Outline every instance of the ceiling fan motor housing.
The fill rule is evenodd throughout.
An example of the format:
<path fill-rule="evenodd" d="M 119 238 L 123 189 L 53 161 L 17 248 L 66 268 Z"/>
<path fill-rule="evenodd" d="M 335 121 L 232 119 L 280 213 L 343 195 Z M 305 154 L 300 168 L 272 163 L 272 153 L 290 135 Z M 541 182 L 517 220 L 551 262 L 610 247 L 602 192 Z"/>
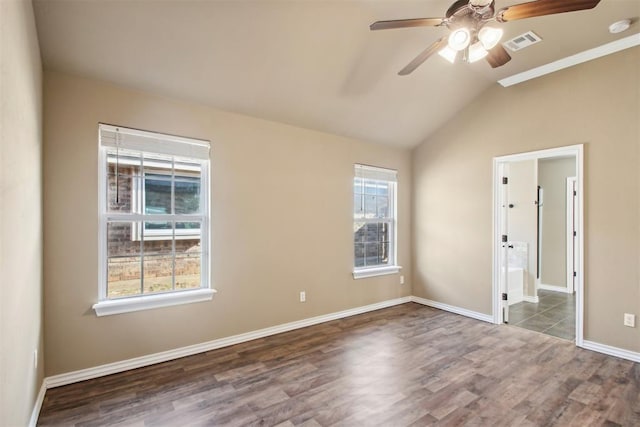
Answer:
<path fill-rule="evenodd" d="M 475 36 L 485 23 L 494 17 L 494 0 L 488 2 L 481 0 L 475 0 L 475 3 L 480 5 L 474 5 L 474 0 L 456 0 L 447 11 L 445 16 L 444 25 L 453 30 L 460 28 L 466 28 Z"/>

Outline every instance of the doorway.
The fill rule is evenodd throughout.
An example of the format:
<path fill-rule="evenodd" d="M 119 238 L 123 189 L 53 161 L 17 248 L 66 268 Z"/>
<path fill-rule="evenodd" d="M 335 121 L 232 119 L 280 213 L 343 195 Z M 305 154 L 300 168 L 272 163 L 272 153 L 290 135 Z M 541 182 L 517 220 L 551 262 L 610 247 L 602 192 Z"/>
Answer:
<path fill-rule="evenodd" d="M 583 339 L 583 206 L 582 202 L 583 182 L 583 145 L 565 147 L 503 156 L 494 158 L 493 307 L 494 323 L 507 323 L 566 339 L 574 340 L 580 346 Z"/>

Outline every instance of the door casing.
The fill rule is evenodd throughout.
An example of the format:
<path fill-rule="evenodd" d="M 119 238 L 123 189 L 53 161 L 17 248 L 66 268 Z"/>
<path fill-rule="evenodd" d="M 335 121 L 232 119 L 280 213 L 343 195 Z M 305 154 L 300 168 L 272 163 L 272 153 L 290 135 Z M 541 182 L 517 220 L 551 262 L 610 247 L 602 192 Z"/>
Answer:
<path fill-rule="evenodd" d="M 543 159 L 573 156 L 576 162 L 576 189 L 575 210 L 574 214 L 576 231 L 575 250 L 574 254 L 576 275 L 575 280 L 576 304 L 576 346 L 582 346 L 584 338 L 584 250 L 583 246 L 584 238 L 584 212 L 583 205 L 584 183 L 584 149 L 583 144 L 575 145 L 494 157 L 493 162 L 493 217 L 492 248 L 493 269 L 492 280 L 492 307 L 493 323 L 498 324 L 504 324 L 501 282 L 501 274 L 503 265 L 502 238 L 503 229 L 506 223 L 505 212 L 501 204 L 502 200 L 502 179 L 506 163 L 510 162 L 535 159 Z"/>

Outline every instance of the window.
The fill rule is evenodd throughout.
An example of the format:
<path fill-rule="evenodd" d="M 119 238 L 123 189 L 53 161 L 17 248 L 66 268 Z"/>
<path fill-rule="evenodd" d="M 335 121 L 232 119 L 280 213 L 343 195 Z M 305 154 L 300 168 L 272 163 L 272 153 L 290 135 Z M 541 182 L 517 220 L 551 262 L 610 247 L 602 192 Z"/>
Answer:
<path fill-rule="evenodd" d="M 100 166 L 99 170 L 100 222 L 99 255 L 100 259 L 99 302 L 93 306 L 98 315 L 114 314 L 163 306 L 211 299 L 214 292 L 209 286 L 209 232 L 208 182 L 209 142 L 159 134 L 100 124 Z"/>
<path fill-rule="evenodd" d="M 400 269 L 396 264 L 396 171 L 392 170 L 356 164 L 355 169 L 353 197 L 354 195 L 354 278 L 359 278 L 377 275 L 397 273 Z"/>

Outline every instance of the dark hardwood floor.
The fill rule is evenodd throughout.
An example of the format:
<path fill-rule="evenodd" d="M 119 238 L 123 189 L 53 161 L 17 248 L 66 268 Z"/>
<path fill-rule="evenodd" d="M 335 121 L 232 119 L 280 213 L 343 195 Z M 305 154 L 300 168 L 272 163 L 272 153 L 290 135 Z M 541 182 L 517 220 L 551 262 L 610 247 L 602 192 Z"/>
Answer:
<path fill-rule="evenodd" d="M 80 426 L 131 425 L 189 426 L 196 425 L 327 426 L 331 425 L 352 426 L 463 425 L 486 426 L 640 426 L 640 364 L 577 348 L 571 342 L 512 326 L 497 326 L 415 304 L 409 303 L 135 370 L 47 390 L 38 425 L 76 425 Z"/>

